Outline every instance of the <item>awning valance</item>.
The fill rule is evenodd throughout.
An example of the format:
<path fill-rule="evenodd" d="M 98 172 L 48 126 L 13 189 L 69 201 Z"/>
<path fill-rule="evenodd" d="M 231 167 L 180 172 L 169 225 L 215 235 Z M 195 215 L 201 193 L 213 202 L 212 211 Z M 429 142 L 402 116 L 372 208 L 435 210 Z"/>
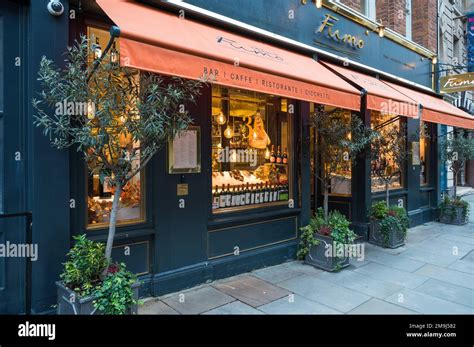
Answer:
<path fill-rule="evenodd" d="M 392 83 L 384 81 L 384 83 L 415 100 L 422 104 L 422 120 L 424 121 L 468 129 L 474 129 L 474 117 L 440 98 Z"/>
<path fill-rule="evenodd" d="M 367 108 L 371 110 L 378 111 L 384 113 L 416 118 L 419 116 L 419 108 L 417 100 L 413 99 L 391 87 L 387 85 L 382 81 L 374 77 L 338 66 L 327 63 L 323 63 L 328 67 L 347 79 L 367 92 Z"/>
<path fill-rule="evenodd" d="M 360 110 L 360 92 L 352 86 L 311 58 L 222 30 L 171 14 L 128 0 L 97 0 L 98 4 L 121 30 L 120 49 L 120 60 L 122 65 L 159 73 L 193 79 L 197 79 L 205 75 L 213 77 L 213 83 L 329 105 L 354 110 Z"/>

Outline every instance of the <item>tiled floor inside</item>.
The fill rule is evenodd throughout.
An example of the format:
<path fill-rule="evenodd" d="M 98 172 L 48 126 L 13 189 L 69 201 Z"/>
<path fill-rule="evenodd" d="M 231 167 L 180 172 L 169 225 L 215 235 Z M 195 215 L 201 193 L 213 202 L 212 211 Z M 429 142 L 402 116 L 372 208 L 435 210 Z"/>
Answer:
<path fill-rule="evenodd" d="M 409 230 L 405 246 L 394 250 L 381 248 L 365 242 L 365 257 L 363 261 L 352 260 L 350 267 L 336 273 L 329 273 L 297 261 L 293 261 L 210 283 L 162 297 L 146 299 L 139 310 L 139 314 L 474 314 L 474 216 L 471 215 L 469 224 L 462 226 L 453 226 L 432 222 Z M 465 198 L 474 204 L 474 195 Z"/>

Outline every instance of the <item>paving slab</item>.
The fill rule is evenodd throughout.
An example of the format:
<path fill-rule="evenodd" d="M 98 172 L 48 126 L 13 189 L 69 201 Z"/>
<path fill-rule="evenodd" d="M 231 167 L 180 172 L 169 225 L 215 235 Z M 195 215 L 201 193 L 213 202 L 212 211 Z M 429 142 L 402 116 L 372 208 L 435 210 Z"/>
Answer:
<path fill-rule="evenodd" d="M 356 272 L 367 275 L 380 280 L 389 282 L 397 284 L 404 287 L 413 288 L 417 287 L 429 278 L 420 274 L 412 273 L 399 270 L 383 265 L 375 263 L 370 263 L 370 264 L 354 270 Z"/>
<path fill-rule="evenodd" d="M 474 275 L 474 262 L 466 260 L 461 259 L 454 262 L 450 265 L 449 264 L 448 268 L 458 271 L 464 272 L 469 274 Z"/>
<path fill-rule="evenodd" d="M 217 284 L 213 284 L 213 287 L 224 293 L 225 293 L 253 307 L 257 307 L 289 295 L 290 292 L 253 276 L 248 275 L 237 279 Z"/>
<path fill-rule="evenodd" d="M 451 283 L 457 285 L 471 289 L 474 289 L 474 275 L 469 274 L 462 272 L 429 264 L 426 264 L 421 268 L 414 273 L 417 274 L 428 277 Z"/>
<path fill-rule="evenodd" d="M 365 255 L 367 260 L 373 262 L 391 267 L 397 269 L 405 271 L 412 272 L 422 267 L 426 263 L 406 258 L 408 257 L 401 257 L 400 255 L 396 255 L 390 254 L 374 249 L 370 249 L 370 251 L 367 251 Z"/>
<path fill-rule="evenodd" d="M 310 300 L 299 295 L 295 294 L 289 297 L 285 297 L 267 304 L 259 307 L 258 309 L 266 313 L 271 314 L 339 314 L 343 313 L 324 305 L 314 301 Z"/>
<path fill-rule="evenodd" d="M 294 271 L 299 272 L 304 274 L 313 275 L 318 274 L 324 271 L 313 266 L 303 263 L 305 262 L 299 261 L 293 261 L 286 263 L 282 264 L 283 266 L 287 268 L 291 271 Z"/>
<path fill-rule="evenodd" d="M 439 255 L 444 256 L 448 255 L 452 255 L 460 259 L 472 250 L 474 246 L 462 243 L 449 240 L 441 239 L 429 239 L 413 245 L 409 247 L 418 249 L 420 248 Z"/>
<path fill-rule="evenodd" d="M 147 300 L 149 301 L 143 303 L 143 305 L 139 305 L 138 310 L 138 314 L 149 315 L 175 315 L 179 314 L 178 312 L 163 302 L 157 299 L 153 299 L 151 300 Z"/>
<path fill-rule="evenodd" d="M 357 307 L 349 312 L 347 314 L 365 314 L 363 315 L 370 314 L 417 314 L 417 312 L 410 310 L 388 302 L 374 298 Z"/>
<path fill-rule="evenodd" d="M 463 257 L 462 256 L 461 260 L 468 261 L 474 263 L 474 251 L 472 251 L 470 252 Z"/>
<path fill-rule="evenodd" d="M 438 298 L 450 301 L 474 308 L 474 290 L 452 284 L 434 279 L 430 279 L 424 283 L 420 286 L 415 289 L 418 292 L 424 293 Z"/>
<path fill-rule="evenodd" d="M 209 311 L 202 314 L 206 315 L 260 315 L 265 313 L 256 309 L 239 301 L 235 301 L 228 304 L 219 307 Z"/>
<path fill-rule="evenodd" d="M 164 302 L 175 310 L 182 314 L 199 314 L 236 300 L 234 298 L 210 286 L 206 286 L 195 290 L 187 291 L 183 293 L 176 293 L 169 297 L 163 299 Z"/>
<path fill-rule="evenodd" d="M 251 275 L 259 278 L 267 282 L 275 284 L 283 281 L 303 274 L 303 272 L 295 270 L 290 267 L 284 266 L 284 264 L 280 265 L 269 267 L 261 269 L 251 272 Z"/>
<path fill-rule="evenodd" d="M 422 262 L 445 267 L 448 266 L 460 258 L 452 254 L 446 254 L 442 255 L 435 252 L 426 250 L 419 248 L 412 248 L 407 250 L 399 255 L 400 257 L 404 257 Z"/>
<path fill-rule="evenodd" d="M 466 244 L 474 245 L 474 232 L 472 236 L 473 237 L 460 236 L 455 234 L 447 233 L 443 233 L 437 238 L 439 239 L 443 239 L 452 241 L 456 242 L 460 242 Z"/>
<path fill-rule="evenodd" d="M 317 276 L 318 279 L 336 284 L 376 298 L 383 299 L 391 295 L 396 292 L 398 292 L 404 288 L 400 285 L 393 283 L 379 280 L 366 275 L 351 271 L 342 271 L 335 273 L 325 272 Z"/>
<path fill-rule="evenodd" d="M 278 285 L 292 292 L 342 312 L 348 312 L 366 301 L 370 299 L 370 297 L 352 290 L 319 279 L 314 276 L 306 275 L 302 275 L 280 283 Z"/>
<path fill-rule="evenodd" d="M 449 301 L 438 298 L 422 293 L 406 288 L 399 293 L 394 294 L 385 300 L 392 303 L 423 314 L 472 314 L 473 312 L 472 308 Z"/>

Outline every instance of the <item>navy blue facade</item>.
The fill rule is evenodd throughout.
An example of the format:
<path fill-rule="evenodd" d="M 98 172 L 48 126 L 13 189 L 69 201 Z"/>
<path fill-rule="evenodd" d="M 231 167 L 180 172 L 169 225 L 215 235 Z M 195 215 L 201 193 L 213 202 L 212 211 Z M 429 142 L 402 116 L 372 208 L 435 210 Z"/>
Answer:
<path fill-rule="evenodd" d="M 298 241 L 298 229 L 309 221 L 312 202 L 318 204 L 318 195 L 311 190 L 309 103 L 295 100 L 289 100 L 295 107 L 293 122 L 294 172 L 293 189 L 296 206 L 292 208 L 271 207 L 217 215 L 211 213 L 211 87 L 206 87 L 196 105 L 189 105 L 201 130 L 201 174 L 169 175 L 166 169 L 167 151 L 158 153 L 147 168 L 145 177 L 146 201 L 146 219 L 143 223 L 118 227 L 113 258 L 126 262 L 129 268 L 140 275 L 143 282 L 142 295 L 159 295 L 204 282 L 283 262 L 295 258 Z M 28 210 L 33 213 L 33 242 L 39 245 L 39 258 L 33 265 L 33 313 L 50 312 L 56 300 L 54 283 L 58 278 L 73 236 L 84 232 L 93 240 L 104 241 L 108 230 L 86 230 L 86 172 L 84 164 L 75 151 L 59 151 L 51 147 L 47 138 L 33 126 L 33 111 L 30 101 L 40 89 L 36 75 L 43 54 L 60 64 L 67 46 L 83 31 L 88 22 L 100 23 L 107 27 L 112 23 L 104 16 L 73 8 L 75 18 L 69 18 L 69 1 L 61 0 L 67 9 L 62 16 L 54 17 L 49 14 L 43 1 L 6 1 L 0 5 L 0 36 L 4 85 L 0 108 L 0 213 Z M 300 0 L 233 1 L 211 0 L 189 0 L 187 2 L 286 37 L 429 87 L 432 81 L 430 60 L 372 31 L 367 33 L 364 27 L 326 8 L 318 9 L 313 6 L 302 6 Z M 433 186 L 419 187 L 419 169 L 408 160 L 404 188 L 392 194 L 393 202 L 404 199 L 414 225 L 432 219 L 439 183 L 436 173 L 431 181 Z M 366 237 L 367 221 L 366 210 L 372 200 L 383 197 L 370 193 L 370 162 L 363 156 L 354 168 L 352 199 L 331 199 L 331 207 L 345 210 L 357 231 Z M 22 297 L 24 262 L 0 258 L 0 313 L 22 312 L 24 305 Z M 362 48 L 350 47 L 316 31 L 328 13 L 338 18 L 335 24 L 341 33 L 350 33 L 365 42 Z M 23 221 L 0 222 L 0 242 L 12 237 L 17 230 L 23 230 Z M 185 209 L 179 208 L 176 185 L 187 182 L 189 189 Z M 417 120 L 408 120 L 408 128 L 415 142 L 418 129 Z M 357 115 L 370 124 L 370 112 L 363 111 Z M 130 246 L 130 256 L 124 256 L 124 246 Z M 21 57 L 20 67 L 13 64 L 16 57 Z M 432 172 L 437 173 L 437 162 L 433 162 Z M 296 11 L 293 20 L 288 15 L 290 10 Z M 85 9 L 93 1 L 83 1 Z M 20 152 L 20 160 L 14 160 L 16 152 Z"/>

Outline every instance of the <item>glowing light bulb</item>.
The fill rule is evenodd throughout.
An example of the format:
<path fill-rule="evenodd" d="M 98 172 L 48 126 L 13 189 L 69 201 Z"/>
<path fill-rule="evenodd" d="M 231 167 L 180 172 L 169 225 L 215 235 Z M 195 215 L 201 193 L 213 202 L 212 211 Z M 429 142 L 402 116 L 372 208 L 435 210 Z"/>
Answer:
<path fill-rule="evenodd" d="M 217 117 L 216 120 L 219 125 L 221 125 L 225 124 L 227 120 L 225 116 L 221 111 L 220 113 Z"/>
<path fill-rule="evenodd" d="M 267 146 L 265 153 L 265 159 L 268 159 L 266 160 L 270 159 L 271 153 L 268 147 Z"/>
<path fill-rule="evenodd" d="M 385 27 L 381 25 L 380 27 L 379 25 L 379 37 L 382 38 L 384 37 L 385 33 Z"/>
<path fill-rule="evenodd" d="M 233 137 L 234 135 L 233 129 L 228 126 L 225 130 L 224 132 L 224 136 L 229 139 Z"/>
<path fill-rule="evenodd" d="M 322 7 L 322 0 L 316 0 L 315 3 L 315 4 L 318 9 Z"/>

